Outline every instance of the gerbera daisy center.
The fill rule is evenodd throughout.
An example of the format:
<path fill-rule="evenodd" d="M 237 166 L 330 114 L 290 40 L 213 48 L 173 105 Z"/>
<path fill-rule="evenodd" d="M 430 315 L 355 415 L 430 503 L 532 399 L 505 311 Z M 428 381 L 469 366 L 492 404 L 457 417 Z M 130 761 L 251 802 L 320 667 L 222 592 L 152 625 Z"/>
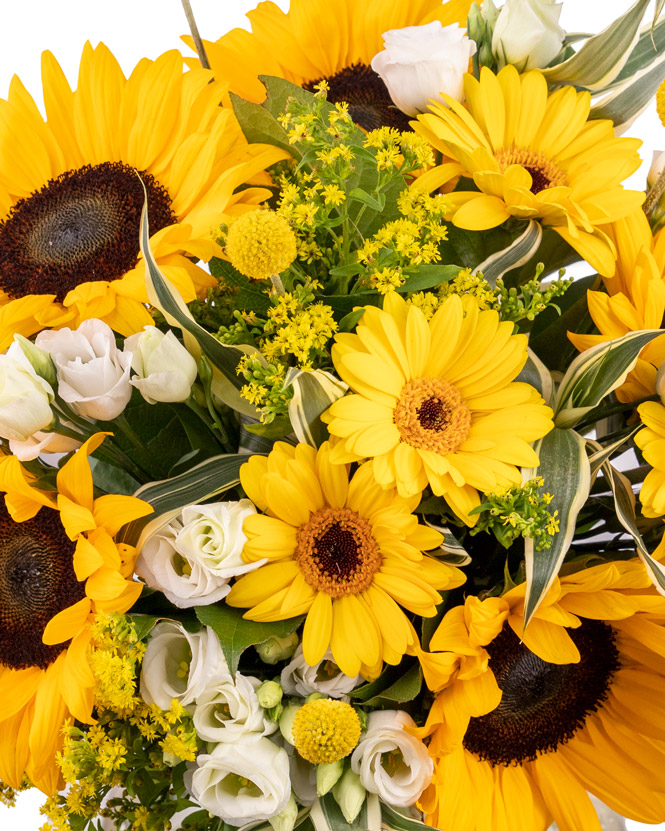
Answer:
<path fill-rule="evenodd" d="M 364 591 L 371 583 L 382 562 L 382 557 L 369 522 L 350 509 L 327 507 L 312 514 L 308 522 L 298 529 L 295 558 L 307 583 L 313 588 L 326 593 L 335 598 Z"/>
<path fill-rule="evenodd" d="M 73 556 L 75 545 L 65 534 L 58 511 L 42 507 L 35 518 L 19 523 L 13 522 L 3 503 L 0 507 L 0 664 L 17 670 L 35 666 L 44 669 L 67 647 L 66 643 L 48 646 L 42 642 L 42 635 L 47 622 L 59 612 L 84 598 L 84 584 L 77 580 L 73 568 Z"/>
<path fill-rule="evenodd" d="M 320 82 L 324 80 L 328 83 L 327 101 L 334 103 L 345 101 L 349 103 L 349 113 L 354 122 L 366 130 L 370 131 L 385 126 L 391 127 L 401 131 L 411 131 L 409 124 L 410 118 L 395 107 L 385 84 L 379 75 L 366 64 L 358 62 L 341 70 L 332 76 L 318 78 L 303 85 L 306 90 L 313 91 Z"/>
<path fill-rule="evenodd" d="M 499 706 L 487 715 L 471 719 L 463 742 L 466 749 L 491 765 L 512 765 L 534 760 L 540 753 L 552 752 L 572 738 L 584 724 L 588 715 L 595 711 L 605 698 L 619 663 L 613 628 L 601 621 L 584 620 L 579 628 L 566 630 L 580 651 L 580 663 L 554 664 L 545 662 L 525 647 L 507 624 L 497 638 L 486 647 L 490 655 L 490 666 L 503 693 Z"/>
<path fill-rule="evenodd" d="M 54 294 L 61 302 L 67 293 L 83 282 L 117 280 L 135 266 L 138 258 L 140 219 L 144 201 L 143 187 L 135 169 L 121 163 L 106 162 L 65 172 L 13 206 L 9 215 L 0 225 L 0 286 L 12 299 L 32 294 Z M 149 173 L 140 172 L 147 191 L 151 234 L 175 222 L 168 193 Z"/>
<path fill-rule="evenodd" d="M 457 450 L 467 437 L 471 426 L 471 413 L 459 390 L 453 385 L 443 379 L 437 378 L 421 378 L 408 381 L 402 389 L 394 414 L 394 420 L 403 441 L 418 449 L 428 450 L 441 454 L 445 454 Z"/>
<path fill-rule="evenodd" d="M 514 147 L 502 148 L 494 154 L 502 174 L 512 165 L 520 165 L 528 171 L 532 178 L 531 193 L 536 194 L 545 189 L 566 184 L 566 176 L 564 171 L 562 170 L 543 154 L 528 147 Z"/>

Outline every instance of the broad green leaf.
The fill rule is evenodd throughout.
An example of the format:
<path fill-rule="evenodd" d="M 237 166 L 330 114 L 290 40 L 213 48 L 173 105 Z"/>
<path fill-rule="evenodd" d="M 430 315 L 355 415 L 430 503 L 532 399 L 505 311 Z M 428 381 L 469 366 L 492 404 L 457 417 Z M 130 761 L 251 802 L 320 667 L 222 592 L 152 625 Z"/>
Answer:
<path fill-rule="evenodd" d="M 474 274 L 481 273 L 486 281 L 492 286 L 496 286 L 496 280 L 512 269 L 520 267 L 529 261 L 537 251 L 541 243 L 543 233 L 541 225 L 534 220 L 529 220 L 526 229 L 507 247 L 496 252 L 472 269 Z"/>
<path fill-rule="evenodd" d="M 124 470 L 116 466 L 103 461 L 96 457 L 92 456 L 89 459 L 89 464 L 92 472 L 94 485 L 98 488 L 106 493 L 132 495 L 140 485 L 141 483 Z"/>
<path fill-rule="evenodd" d="M 540 392 L 546 404 L 551 406 L 554 398 L 554 386 L 552 376 L 549 370 L 535 354 L 532 350 L 528 349 L 528 358 L 526 364 L 515 380 L 521 382 L 528 383 Z"/>
<path fill-rule="evenodd" d="M 135 614 L 129 614 L 129 618 L 134 625 L 137 637 L 139 641 L 143 640 L 150 632 L 159 618 L 153 615 Z"/>
<path fill-rule="evenodd" d="M 572 57 L 554 67 L 542 71 L 550 85 L 563 85 L 568 84 L 594 91 L 610 83 L 620 72 L 638 40 L 640 25 L 649 0 L 638 0 L 624 14 L 598 34 L 590 37 Z"/>
<path fill-rule="evenodd" d="M 556 426 L 562 428 L 572 427 L 587 413 L 599 404 L 603 398 L 623 383 L 628 373 L 632 370 L 643 347 L 656 337 L 662 335 L 662 330 L 640 330 L 604 343 L 597 344 L 579 355 L 571 364 L 561 382 L 556 396 L 554 408 Z"/>
<path fill-rule="evenodd" d="M 379 194 L 378 199 L 372 196 L 361 188 L 355 188 L 348 192 L 347 197 L 348 199 L 358 201 L 366 205 L 375 211 L 382 211 L 385 206 L 385 197 L 383 194 Z"/>
<path fill-rule="evenodd" d="M 364 700 L 364 706 L 376 707 L 385 706 L 391 706 L 395 704 L 402 704 L 413 700 L 420 692 L 422 685 L 422 672 L 419 664 L 415 663 L 402 677 L 378 694 L 368 699 Z"/>
<path fill-rule="evenodd" d="M 405 671 L 405 666 L 409 665 L 409 659 L 405 659 L 399 666 L 386 666 L 381 674 L 374 680 L 356 688 L 349 693 L 350 697 L 357 699 L 365 704 L 369 701 L 384 697 L 388 698 L 392 695 L 409 695 L 414 692 L 414 698 L 420 688 L 421 675 L 418 680 L 419 666 L 417 662 L 413 663 Z M 405 698 L 401 699 L 391 698 L 392 701 L 401 700 L 401 701 L 412 700 Z M 417 683 L 418 690 L 413 692 Z M 389 695 L 388 690 L 393 690 Z"/>
<path fill-rule="evenodd" d="M 600 94 L 622 86 L 633 77 L 659 57 L 665 48 L 665 20 L 658 22 L 653 28 L 649 25 L 641 28 L 638 41 L 621 71 L 612 82 L 596 91 Z"/>
<path fill-rule="evenodd" d="M 615 453 L 629 441 L 642 426 L 640 422 L 635 428 L 626 435 L 614 442 L 604 447 L 599 442 L 587 440 L 587 445 L 595 451 L 589 457 L 591 479 L 593 480 L 605 462 L 609 460 Z"/>
<path fill-rule="evenodd" d="M 422 291 L 439 286 L 455 278 L 463 268 L 457 265 L 447 265 L 425 264 L 426 265 L 413 266 L 404 268 L 405 283 L 396 290 L 400 293 Z"/>
<path fill-rule="evenodd" d="M 346 393 L 348 386 L 330 373 L 322 370 L 301 370 L 291 367 L 287 372 L 284 387 L 293 386 L 293 395 L 288 405 L 288 412 L 292 427 L 299 441 L 318 448 L 328 437 L 327 429 L 320 419 L 321 414 Z"/>
<path fill-rule="evenodd" d="M 554 496 L 548 508 L 551 512 L 558 511 L 559 529 L 548 550 L 536 551 L 533 538 L 525 538 L 526 581 L 527 585 L 524 617 L 526 626 L 542 601 L 559 571 L 574 535 L 576 519 L 589 494 L 590 482 L 590 467 L 585 448 L 585 439 L 573 430 L 555 428 L 534 446 L 540 457 L 540 466 L 524 473 L 525 480 L 537 475 L 544 477 L 546 490 Z"/>
<path fill-rule="evenodd" d="M 233 306 L 240 311 L 252 311 L 264 316 L 271 307 L 271 303 L 267 292 L 260 289 L 265 284 L 253 282 L 236 270 L 230 263 L 218 258 L 213 258 L 209 264 L 211 274 L 224 284 L 236 290 L 233 297 Z"/>
<path fill-rule="evenodd" d="M 381 803 L 382 825 L 383 831 L 432 831 L 431 826 L 426 825 L 422 820 L 408 815 L 402 812 L 410 809 L 397 809 L 383 802 Z"/>
<path fill-rule="evenodd" d="M 617 129 L 629 122 L 649 104 L 665 77 L 665 52 L 645 68 L 634 74 L 632 78 L 619 88 L 601 99 L 592 106 L 590 114 L 590 119 L 610 119 Z"/>
<path fill-rule="evenodd" d="M 260 643 L 272 636 L 277 637 L 285 637 L 295 631 L 303 620 L 303 616 L 286 620 L 268 623 L 260 623 L 242 618 L 243 610 L 234 608 L 225 604 L 221 605 L 198 606 L 194 608 L 198 620 L 203 624 L 211 627 L 217 635 L 232 675 L 236 672 L 241 654 L 250 646 Z"/>

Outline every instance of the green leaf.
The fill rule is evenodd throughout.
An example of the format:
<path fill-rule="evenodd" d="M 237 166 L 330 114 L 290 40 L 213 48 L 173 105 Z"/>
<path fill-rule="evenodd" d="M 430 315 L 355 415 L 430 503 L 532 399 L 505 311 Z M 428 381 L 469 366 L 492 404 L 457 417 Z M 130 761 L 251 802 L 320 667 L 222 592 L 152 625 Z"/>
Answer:
<path fill-rule="evenodd" d="M 548 508 L 552 512 L 557 511 L 560 528 L 548 550 L 536 551 L 533 538 L 525 538 L 526 592 L 524 617 L 526 626 L 546 594 L 559 571 L 574 535 L 577 516 L 588 496 L 590 485 L 590 467 L 585 448 L 585 439 L 573 430 L 555 428 L 537 443 L 534 448 L 539 455 L 540 466 L 524 473 L 525 480 L 537 475 L 544 477 L 546 490 L 554 496 Z"/>
<path fill-rule="evenodd" d="M 394 808 L 387 804 L 382 802 L 381 804 L 382 824 L 383 831 L 432 831 L 431 826 L 426 825 L 422 820 L 412 817 L 407 816 L 398 809 Z M 405 811 L 409 809 L 401 809 Z"/>
<path fill-rule="evenodd" d="M 545 403 L 551 406 L 554 395 L 554 386 L 551 373 L 538 357 L 529 349 L 527 349 L 528 357 L 527 362 L 515 380 L 519 382 L 524 382 L 529 384 L 539 391 L 543 397 Z"/>
<path fill-rule="evenodd" d="M 268 423 L 245 424 L 245 430 L 253 434 L 273 440 L 279 439 L 291 433 L 293 429 L 289 417 L 281 415 L 276 417 L 272 422 Z"/>
<path fill-rule="evenodd" d="M 461 266 L 453 265 L 440 265 L 424 264 L 426 265 L 412 266 L 404 268 L 405 282 L 402 286 L 398 287 L 397 291 L 401 293 L 421 291 L 437 287 L 455 278 L 462 269 Z"/>
<path fill-rule="evenodd" d="M 233 674 L 237 671 L 239 659 L 244 650 L 251 646 L 262 642 L 272 636 L 277 637 L 285 637 L 295 631 L 304 619 L 304 616 L 270 623 L 260 623 L 242 618 L 244 611 L 225 605 L 214 605 L 193 607 L 198 619 L 203 625 L 209 626 L 214 630 L 218 637 L 229 667 L 229 671 Z"/>
<path fill-rule="evenodd" d="M 89 456 L 89 464 L 92 472 L 94 485 L 98 488 L 106 493 L 110 493 L 127 495 L 131 495 L 139 488 L 141 483 L 124 470 L 101 460 L 93 456 Z"/>
<path fill-rule="evenodd" d="M 494 253 L 479 264 L 473 270 L 473 274 L 482 273 L 483 277 L 493 288 L 496 284 L 496 280 L 508 272 L 525 264 L 532 258 L 541 244 L 543 233 L 541 225 L 534 220 L 529 220 L 526 229 L 507 247 Z"/>
<path fill-rule="evenodd" d="M 410 701 L 419 693 L 422 680 L 419 664 L 410 662 L 407 658 L 401 663 L 397 666 L 387 666 L 378 678 L 355 689 L 349 693 L 350 697 L 357 699 L 365 705 L 382 699 L 393 702 L 398 701 Z M 405 672 L 405 667 L 411 664 Z M 401 696 L 411 696 L 402 698 Z"/>
<path fill-rule="evenodd" d="M 318 448 L 329 437 L 326 427 L 321 421 L 320 416 L 335 401 L 346 393 L 348 386 L 330 373 L 322 370 L 300 370 L 292 367 L 287 370 L 284 387 L 293 386 L 293 395 L 288 405 L 289 418 L 299 442 L 306 443 Z"/>
<path fill-rule="evenodd" d="M 609 460 L 622 447 L 642 428 L 643 424 L 639 423 L 631 431 L 616 441 L 604 447 L 599 442 L 587 440 L 587 444 L 596 451 L 589 457 L 591 479 L 593 480 L 605 462 Z"/>
<path fill-rule="evenodd" d="M 135 614 L 129 614 L 130 619 L 134 625 L 137 637 L 139 641 L 143 640 L 150 632 L 159 618 L 159 617 L 153 615 Z"/>
<path fill-rule="evenodd" d="M 598 405 L 603 398 L 623 383 L 627 375 L 633 368 L 642 349 L 652 340 L 663 333 L 660 329 L 631 332 L 620 338 L 596 345 L 582 353 L 572 362 L 559 386 L 554 405 L 555 423 L 558 428 L 573 427 L 585 414 Z"/>
<path fill-rule="evenodd" d="M 381 814 L 378 797 L 369 793 L 358 816 L 351 825 L 347 822 L 332 793 L 328 793 L 324 796 L 317 798 L 310 810 L 310 817 L 313 823 L 315 831 L 381 831 Z"/>
<path fill-rule="evenodd" d="M 394 683 L 377 695 L 364 701 L 364 706 L 376 707 L 397 704 L 402 704 L 406 702 L 411 701 L 419 694 L 422 686 L 422 672 L 419 664 L 415 663 L 405 674 Z"/>
<path fill-rule="evenodd" d="M 385 195 L 380 193 L 376 198 L 372 196 L 364 190 L 360 188 L 354 188 L 346 194 L 349 200 L 356 200 L 376 211 L 382 211 L 385 206 Z"/>
<path fill-rule="evenodd" d="M 596 92 L 601 93 L 620 87 L 655 60 L 662 54 L 665 47 L 665 19 L 654 26 L 649 25 L 641 28 L 638 41 L 620 72 L 613 81 Z"/>
<path fill-rule="evenodd" d="M 226 285 L 235 289 L 233 299 L 234 307 L 241 311 L 253 311 L 263 317 L 271 306 L 270 300 L 266 291 L 261 291 L 261 283 L 254 283 L 235 269 L 230 263 L 218 258 L 212 258 L 209 264 L 211 274 L 217 279 Z"/>
<path fill-rule="evenodd" d="M 344 316 L 338 325 L 338 330 L 341 332 L 350 332 L 353 330 L 364 314 L 365 309 L 361 308 L 355 310 Z"/>
<path fill-rule="evenodd" d="M 658 58 L 643 69 L 637 72 L 619 88 L 604 97 L 593 105 L 589 117 L 593 119 L 610 119 L 614 124 L 618 128 L 630 121 L 644 109 L 652 99 L 665 77 L 665 54 L 661 54 Z"/>

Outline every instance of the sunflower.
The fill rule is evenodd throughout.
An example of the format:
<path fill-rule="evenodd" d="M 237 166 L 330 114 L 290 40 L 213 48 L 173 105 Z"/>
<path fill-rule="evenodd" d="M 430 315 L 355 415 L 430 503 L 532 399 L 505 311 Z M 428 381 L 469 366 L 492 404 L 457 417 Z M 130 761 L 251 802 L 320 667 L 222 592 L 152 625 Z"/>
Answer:
<path fill-rule="evenodd" d="M 431 190 L 463 177 L 458 189 L 447 197 L 451 203 L 450 220 L 460 228 L 478 231 L 496 227 L 511 217 L 537 220 L 557 233 L 600 273 L 611 277 L 615 267 L 615 248 L 602 227 L 637 210 L 645 197 L 642 192 L 624 190 L 620 183 L 640 166 L 639 139 L 615 137 L 611 120 L 590 120 L 590 93 L 577 91 L 572 87 L 562 87 L 549 96 L 546 78 L 537 70 L 521 75 L 509 64 L 496 75 L 483 67 L 479 81 L 469 74 L 464 77 L 465 107 L 445 94 L 441 94 L 448 106 L 434 104 L 411 125 L 446 157 L 443 164 L 418 180 L 416 187 Z M 472 189 L 465 188 L 465 178 L 474 180 Z"/>
<path fill-rule="evenodd" d="M 394 106 L 384 82 L 370 67 L 372 58 L 383 49 L 383 33 L 389 30 L 425 24 L 438 20 L 444 25 L 465 23 L 471 3 L 467 0 L 369 0 L 291 0 L 289 11 L 285 14 L 272 2 L 262 2 L 246 16 L 251 20 L 252 32 L 234 28 L 215 42 L 203 41 L 210 64 L 216 76 L 230 81 L 230 90 L 246 99 L 261 103 L 267 93 L 258 75 L 278 76 L 311 90 L 323 79 L 329 83 L 327 97 L 330 102 L 348 101 L 352 119 L 368 131 L 386 125 L 402 130 L 408 130 L 408 118 Z M 186 35 L 183 40 L 193 47 L 192 38 Z"/>
<path fill-rule="evenodd" d="M 523 624 L 525 583 L 499 597 L 466 599 L 465 605 L 452 608 L 444 617 L 429 646 L 434 652 L 420 654 L 427 685 L 438 694 L 425 726 L 415 732 L 432 736 L 429 747 L 435 766 L 433 782 L 421 801 L 429 824 L 452 831 L 544 831 L 553 820 L 562 831 L 601 830 L 587 790 L 620 814 L 641 822 L 656 823 L 665 819 L 665 788 L 657 776 L 665 763 L 665 707 L 662 692 L 665 681 L 665 599 L 655 591 L 642 564 L 636 560 L 606 563 L 559 577 L 525 630 Z"/>
<path fill-rule="evenodd" d="M 385 296 L 383 310 L 367 306 L 355 333 L 338 335 L 331 354 L 338 374 L 356 393 L 337 400 L 323 416 L 331 435 L 341 437 L 332 454 L 332 461 L 345 463 L 371 456 L 374 479 L 383 487 L 395 487 L 404 498 L 419 494 L 428 484 L 436 495 L 443 495 L 457 515 L 472 526 L 478 519 L 468 513 L 480 503 L 478 491 L 493 492 L 522 483 L 518 466 L 535 467 L 540 462 L 530 443 L 552 429 L 552 412 L 532 386 L 514 380 L 527 360 L 527 336 L 513 334 L 513 323 L 500 322 L 497 311 L 480 310 L 474 297 L 447 297 L 428 323 L 423 312 L 393 292 Z"/>
<path fill-rule="evenodd" d="M 91 723 L 94 698 L 94 680 L 86 655 L 95 614 L 127 611 L 139 597 L 142 586 L 132 580 L 135 552 L 132 547 L 114 542 L 114 536 L 123 524 L 152 512 L 150 505 L 132 496 L 108 495 L 93 499 L 93 483 L 88 457 L 102 442 L 106 434 L 99 433 L 87 440 L 57 474 L 57 493 L 42 492 L 31 485 L 32 478 L 13 455 L 0 460 L 0 490 L 6 492 L 5 504 L 0 511 L 0 779 L 14 788 L 20 785 L 24 771 L 35 785 L 49 795 L 57 790 L 60 781 L 55 757 L 62 744 L 61 728 L 67 719 Z"/>
<path fill-rule="evenodd" d="M 648 221 L 643 211 L 639 210 L 608 227 L 608 234 L 615 244 L 617 255 L 617 264 L 614 276 L 603 280 L 606 292 L 588 291 L 587 297 L 589 312 L 600 334 L 578 334 L 569 332 L 568 337 L 580 351 L 640 329 L 660 329 L 665 313 L 665 236 L 662 232 L 653 237 Z M 617 398 L 623 402 L 634 401 L 655 394 L 657 370 L 665 360 L 665 335 L 650 342 L 642 351 L 635 367 L 628 375 L 625 382 L 616 391 Z"/>
<path fill-rule="evenodd" d="M 420 497 L 402 498 L 393 490 L 379 488 L 368 465 L 361 466 L 349 481 L 348 467 L 331 464 L 329 442 L 325 442 L 318 451 L 305 443 L 295 447 L 279 441 L 268 457 L 253 456 L 240 470 L 241 483 L 248 496 L 263 513 L 246 518 L 242 528 L 247 537 L 242 556 L 248 562 L 263 561 L 260 567 L 237 580 L 225 601 L 232 607 L 252 607 L 243 617 L 260 622 L 282 620 L 306 613 L 302 643 L 305 660 L 311 667 L 319 662 L 330 647 L 335 662 L 347 676 L 377 677 L 384 661 L 397 665 L 405 653 L 414 654 L 418 636 L 399 605 L 420 616 L 433 617 L 442 598 L 437 589 L 448 589 L 461 585 L 465 579 L 459 570 L 421 553 L 439 547 L 443 538 L 437 530 L 421 525 L 412 514 Z"/>
<path fill-rule="evenodd" d="M 139 222 L 145 196 L 137 171 L 147 189 L 152 250 L 163 271 L 188 303 L 215 281 L 191 260 L 207 260 L 221 251 L 210 232 L 226 218 L 253 207 L 270 193 L 256 186 L 236 191 L 285 154 L 276 148 L 247 144 L 230 109 L 219 106 L 227 85 L 213 81 L 211 72 L 199 68 L 183 74 L 182 56 L 172 50 L 154 61 L 142 60 L 127 80 L 112 54 L 103 44 L 94 49 L 88 43 L 83 51 L 77 89 L 73 93 L 52 54 L 43 54 L 42 71 L 46 122 L 20 81 L 14 77 L 7 100 L 0 100 L 0 350 L 7 347 L 15 330 L 27 336 L 45 327 L 76 326 L 84 319 L 98 317 L 126 336 L 153 322 L 148 312 L 143 263 L 139 255 Z"/>

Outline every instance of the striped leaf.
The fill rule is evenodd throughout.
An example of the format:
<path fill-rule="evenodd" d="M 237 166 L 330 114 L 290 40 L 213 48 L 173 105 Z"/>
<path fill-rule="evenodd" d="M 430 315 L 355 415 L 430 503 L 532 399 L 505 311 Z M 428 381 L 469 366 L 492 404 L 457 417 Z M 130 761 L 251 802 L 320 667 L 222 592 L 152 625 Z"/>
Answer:
<path fill-rule="evenodd" d="M 577 517 L 588 496 L 590 487 L 590 467 L 584 438 L 573 430 L 555 428 L 534 446 L 540 457 L 540 466 L 524 473 L 525 480 L 537 475 L 544 477 L 546 490 L 554 496 L 549 506 L 550 511 L 558 511 L 559 531 L 553 538 L 549 550 L 536 551 L 533 538 L 525 538 L 526 581 L 527 585 L 524 616 L 526 626 L 537 609 L 558 573 L 572 541 Z"/>
<path fill-rule="evenodd" d="M 506 248 L 496 252 L 474 268 L 473 274 L 480 272 L 490 285 L 495 286 L 496 280 L 512 269 L 522 266 L 532 258 L 539 248 L 542 238 L 542 226 L 534 220 L 529 220 L 525 231 Z"/>
<path fill-rule="evenodd" d="M 587 440 L 587 445 L 594 451 L 589 457 L 589 461 L 591 469 L 591 478 L 593 480 L 598 472 L 606 461 L 607 461 L 641 429 L 643 425 L 640 422 L 631 432 L 609 445 L 604 447 L 599 442 Z"/>
<path fill-rule="evenodd" d="M 381 803 L 382 827 L 382 831 L 431 831 L 431 826 L 426 825 L 422 820 L 416 817 L 409 816 L 401 811 L 409 812 L 409 809 L 403 809 L 399 810 L 385 803 Z M 413 808 L 414 813 L 419 813 Z"/>
<path fill-rule="evenodd" d="M 578 87 L 594 91 L 601 89 L 615 79 L 627 61 L 639 38 L 639 28 L 649 0 L 637 0 L 626 13 L 612 23 L 600 33 L 589 38 L 573 56 L 549 69 L 541 70 L 550 85 L 559 85 L 572 84 Z"/>
<path fill-rule="evenodd" d="M 640 330 L 604 343 L 597 344 L 579 355 L 571 364 L 559 386 L 554 405 L 554 418 L 556 426 L 562 428 L 572 427 L 587 413 L 599 404 L 603 398 L 623 383 L 628 373 L 632 370 L 643 347 L 656 337 L 662 334 L 662 330 Z"/>
<path fill-rule="evenodd" d="M 657 59 L 651 62 L 648 66 L 634 74 L 630 80 L 624 83 L 621 87 L 603 98 L 591 108 L 590 119 L 610 119 L 614 124 L 618 128 L 630 121 L 644 109 L 651 101 L 661 83 L 665 77 L 665 52 L 659 55 Z"/>
<path fill-rule="evenodd" d="M 288 368 L 284 387 L 293 387 L 293 396 L 288 405 L 288 412 L 291 423 L 299 442 L 306 443 L 318 448 L 328 437 L 328 432 L 320 417 L 323 412 L 329 408 L 331 404 L 346 393 L 348 386 L 330 373 L 322 370 L 301 370 L 294 368 Z"/>
<path fill-rule="evenodd" d="M 552 376 L 550 371 L 531 349 L 527 349 L 528 357 L 526 364 L 515 380 L 521 382 L 528 383 L 540 392 L 546 404 L 552 405 L 554 397 L 554 385 Z"/>
<path fill-rule="evenodd" d="M 382 831 L 381 824 L 381 805 L 377 796 L 373 794 L 368 794 L 358 816 L 351 825 L 347 822 L 331 792 L 316 799 L 311 808 L 310 815 L 315 831 Z"/>
<path fill-rule="evenodd" d="M 653 25 L 649 25 L 641 28 L 638 41 L 621 71 L 613 81 L 598 91 L 599 94 L 621 87 L 638 73 L 659 57 L 665 49 L 665 19 Z"/>

